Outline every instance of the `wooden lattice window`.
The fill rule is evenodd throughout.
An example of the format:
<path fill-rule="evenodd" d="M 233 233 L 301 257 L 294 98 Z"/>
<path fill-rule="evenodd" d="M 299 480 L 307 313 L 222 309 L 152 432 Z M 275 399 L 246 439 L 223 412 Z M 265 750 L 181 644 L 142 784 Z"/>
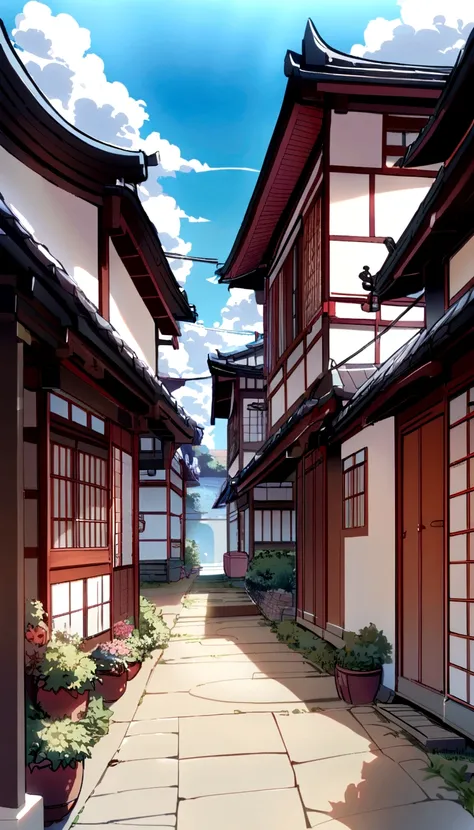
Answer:
<path fill-rule="evenodd" d="M 365 448 L 343 460 L 343 499 L 344 503 L 343 518 L 343 528 L 347 535 L 366 535 L 368 531 L 367 512 L 367 449 Z"/>
<path fill-rule="evenodd" d="M 304 225 L 303 242 L 303 304 L 304 326 L 309 325 L 320 307 L 321 303 L 321 199 L 318 198 L 306 216 Z"/>
<path fill-rule="evenodd" d="M 106 460 L 93 454 L 52 442 L 51 446 L 52 526 L 52 548 L 107 548 L 107 479 Z"/>
<path fill-rule="evenodd" d="M 119 448 L 113 447 L 113 490 L 114 512 L 113 542 L 114 562 L 114 568 L 132 564 L 132 558 L 132 457 Z"/>

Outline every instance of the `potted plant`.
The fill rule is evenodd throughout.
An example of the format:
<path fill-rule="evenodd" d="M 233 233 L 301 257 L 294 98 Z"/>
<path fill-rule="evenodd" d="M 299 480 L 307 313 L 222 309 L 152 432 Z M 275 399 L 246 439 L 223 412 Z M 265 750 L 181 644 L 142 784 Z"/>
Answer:
<path fill-rule="evenodd" d="M 46 622 L 46 615 L 42 603 L 37 600 L 27 600 L 26 605 L 25 612 L 25 685 L 27 693 L 32 701 L 36 699 L 36 682 L 38 678 L 38 668 L 44 655 L 49 638 L 49 631 Z"/>
<path fill-rule="evenodd" d="M 360 630 L 358 634 L 351 633 L 346 634 L 346 646 L 336 651 L 335 660 L 335 677 L 336 687 L 340 698 L 351 705 L 366 705 L 374 702 L 381 683 L 382 677 L 383 665 L 391 662 L 392 647 L 383 632 L 378 630 L 374 624 L 371 624 Z"/>
<path fill-rule="evenodd" d="M 37 701 L 44 711 L 53 718 L 69 717 L 73 721 L 78 721 L 86 712 L 89 700 L 90 691 L 94 689 L 97 676 L 95 662 L 78 647 L 81 643 L 80 638 L 74 637 L 62 632 L 54 632 L 53 636 L 47 646 L 42 660 L 38 667 L 39 677 L 37 691 Z"/>
<path fill-rule="evenodd" d="M 125 641 L 130 650 L 130 661 L 127 665 L 127 680 L 130 681 L 137 675 L 140 670 L 146 651 L 144 644 L 140 640 L 139 632 L 135 630 L 133 624 L 126 621 L 119 621 L 113 627 L 114 638 Z"/>
<path fill-rule="evenodd" d="M 198 544 L 193 540 L 186 540 L 185 551 L 185 555 L 184 559 L 186 576 L 188 577 L 192 574 L 200 573 L 200 553 Z"/>
<path fill-rule="evenodd" d="M 131 651 L 126 641 L 117 639 L 111 641 L 102 643 L 98 645 L 91 655 L 96 663 L 98 677 L 101 684 L 100 692 L 105 702 L 110 703 L 117 701 L 125 692 L 127 684 L 127 667 L 132 661 L 132 656 Z"/>
<path fill-rule="evenodd" d="M 53 720 L 44 717 L 40 709 L 33 707 L 30 702 L 27 707 L 26 727 L 27 745 L 26 788 L 30 794 L 39 795 L 43 798 L 45 824 L 48 825 L 62 819 L 70 813 L 78 799 L 82 784 L 85 758 L 91 758 L 91 749 L 108 730 L 108 723 L 111 713 L 103 708 L 101 699 L 93 701 L 87 715 L 79 722 L 68 718 Z"/>
<path fill-rule="evenodd" d="M 246 574 L 249 560 L 247 552 L 235 551 L 225 552 L 223 558 L 223 566 L 225 574 L 229 578 L 244 578 Z"/>

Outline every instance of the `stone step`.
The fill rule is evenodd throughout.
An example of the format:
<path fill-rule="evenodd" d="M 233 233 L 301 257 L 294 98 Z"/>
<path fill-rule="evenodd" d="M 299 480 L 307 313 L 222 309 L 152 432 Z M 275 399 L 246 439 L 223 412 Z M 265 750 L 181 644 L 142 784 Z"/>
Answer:
<path fill-rule="evenodd" d="M 442 726 L 428 716 L 406 704 L 382 703 L 377 703 L 376 707 L 386 719 L 395 724 L 411 735 L 427 750 L 464 750 L 466 742 L 464 738 Z"/>

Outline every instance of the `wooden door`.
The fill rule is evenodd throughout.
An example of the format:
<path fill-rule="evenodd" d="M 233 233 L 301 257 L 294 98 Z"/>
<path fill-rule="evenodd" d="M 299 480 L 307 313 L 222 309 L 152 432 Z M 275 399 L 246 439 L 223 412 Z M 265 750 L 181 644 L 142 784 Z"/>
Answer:
<path fill-rule="evenodd" d="M 325 498 L 324 487 L 325 467 L 323 457 L 318 453 L 312 453 L 302 462 L 298 485 L 298 504 L 300 512 L 299 531 L 297 535 L 298 565 L 299 570 L 298 585 L 302 605 L 298 597 L 298 606 L 303 612 L 303 616 L 307 621 L 324 628 L 326 623 L 326 596 L 325 537 Z"/>
<path fill-rule="evenodd" d="M 402 538 L 401 561 L 401 650 L 400 673 L 405 679 L 417 682 L 436 691 L 443 691 L 444 685 L 444 443 L 443 415 L 439 415 L 402 437 Z"/>

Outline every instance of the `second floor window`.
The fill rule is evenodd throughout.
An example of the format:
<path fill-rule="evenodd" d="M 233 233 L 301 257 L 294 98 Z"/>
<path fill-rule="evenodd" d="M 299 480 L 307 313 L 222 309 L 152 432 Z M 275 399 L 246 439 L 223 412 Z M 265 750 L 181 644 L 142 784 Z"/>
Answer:
<path fill-rule="evenodd" d="M 254 404 L 258 404 L 263 401 L 255 399 L 244 399 L 243 404 L 243 441 L 246 443 L 257 442 L 261 442 L 265 439 L 266 429 L 266 412 L 257 409 L 249 408 Z"/>
<path fill-rule="evenodd" d="M 305 326 L 310 324 L 321 305 L 321 270 L 321 198 L 317 198 L 305 218 L 303 238 L 303 277 L 302 281 L 303 321 Z"/>

